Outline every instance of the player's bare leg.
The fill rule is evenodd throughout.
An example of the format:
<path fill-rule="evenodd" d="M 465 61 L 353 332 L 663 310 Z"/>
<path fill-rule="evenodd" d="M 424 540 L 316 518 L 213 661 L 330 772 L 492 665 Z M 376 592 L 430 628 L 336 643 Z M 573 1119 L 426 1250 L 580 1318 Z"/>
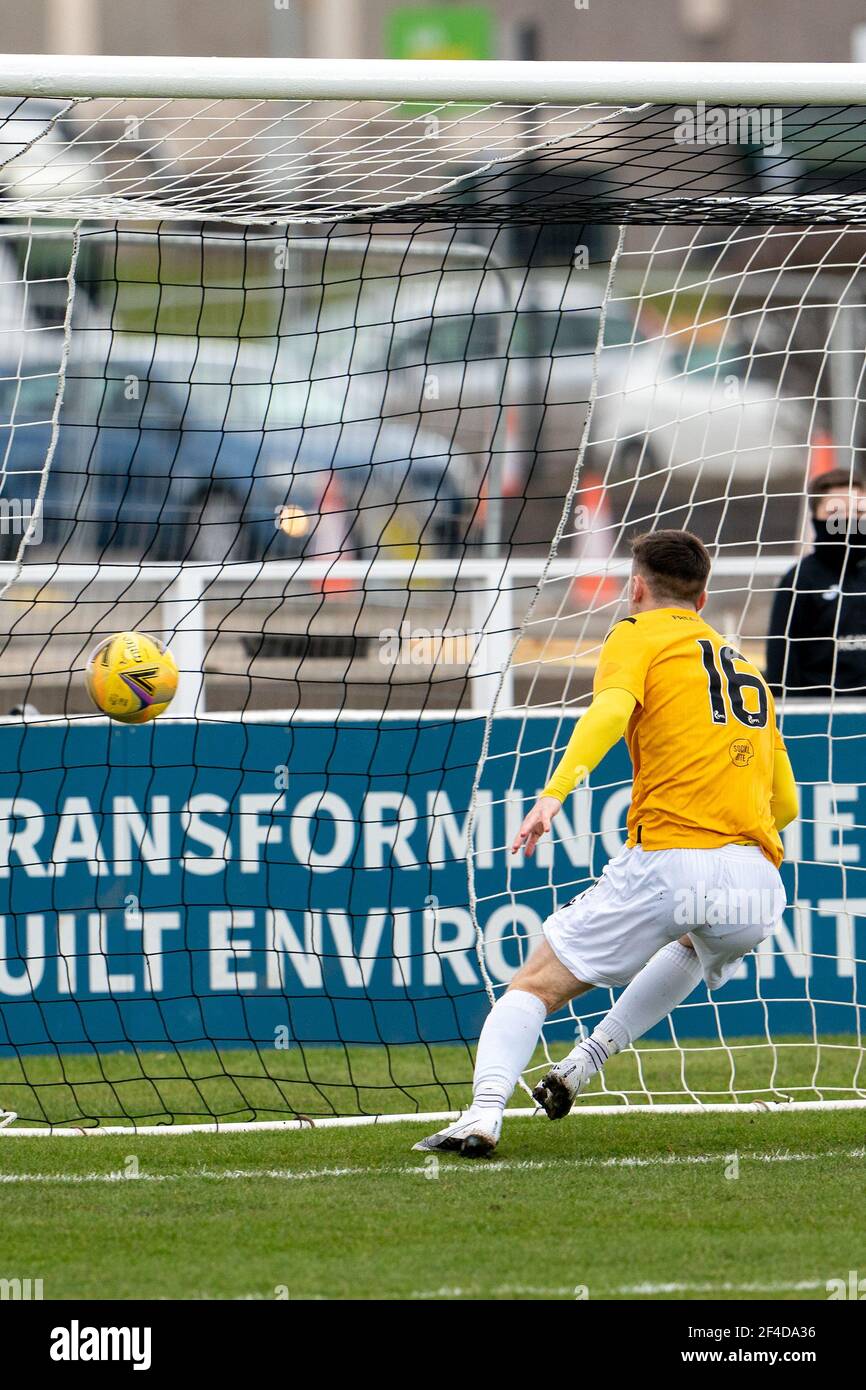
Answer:
<path fill-rule="evenodd" d="M 592 987 L 575 978 L 558 959 L 546 941 L 541 941 L 515 976 L 508 990 L 497 1000 L 484 1024 L 478 1043 L 473 1083 L 473 1098 L 470 1108 L 457 1122 L 413 1146 L 416 1150 L 456 1152 L 466 1157 L 484 1156 L 494 1150 L 501 1134 L 502 1114 L 520 1076 L 533 1055 L 545 1017 Z"/>
<path fill-rule="evenodd" d="M 568 1114 L 576 1097 L 588 1087 L 594 1075 L 602 1069 L 610 1057 L 629 1045 L 668 1015 L 696 988 L 702 977 L 702 969 L 689 937 L 685 936 L 661 949 L 634 978 L 590 1037 L 575 1046 L 567 1057 L 558 1062 L 533 1090 L 533 1097 L 551 1119 L 559 1119 Z"/>

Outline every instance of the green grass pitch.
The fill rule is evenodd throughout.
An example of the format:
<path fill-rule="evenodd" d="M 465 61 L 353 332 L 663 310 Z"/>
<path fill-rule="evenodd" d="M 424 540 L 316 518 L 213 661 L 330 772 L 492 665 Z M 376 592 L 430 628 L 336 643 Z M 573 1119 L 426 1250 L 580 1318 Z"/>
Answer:
<path fill-rule="evenodd" d="M 425 1132 L 423 1125 L 402 1123 L 374 1128 L 145 1138 L 0 1140 L 0 1200 L 5 1276 L 43 1278 L 44 1297 L 87 1299 L 564 1299 L 826 1299 L 826 1282 L 866 1268 L 863 1204 L 865 1114 L 851 1111 L 817 1114 L 577 1117 L 553 1124 L 544 1119 L 511 1119 L 496 1158 L 474 1162 L 444 1155 L 436 1164 L 409 1146 Z"/>
<path fill-rule="evenodd" d="M 827 1299 L 827 1281 L 866 1271 L 866 1228 L 862 1197 L 866 1163 L 866 1111 L 596 1116 L 579 1113 L 555 1125 L 542 1118 L 512 1117 L 494 1158 L 473 1162 L 412 1152 L 412 1144 L 435 1126 L 421 1122 L 283 1132 L 27 1139 L 0 1135 L 0 1228 L 4 1232 L 1 1277 L 42 1279 L 45 1299 L 598 1299 Z M 471 1059 L 467 1049 L 413 1050 L 386 1059 L 369 1051 L 285 1053 L 265 1078 L 254 1053 L 150 1055 L 5 1061 L 0 1066 L 0 1105 L 58 1121 L 82 1114 L 134 1114 L 142 1120 L 204 1118 L 206 1104 L 232 1118 L 275 1113 L 275 1095 L 321 1114 L 353 1097 L 365 1109 L 445 1108 L 465 1100 Z M 781 1047 L 776 1084 L 849 1087 L 858 1056 L 850 1038 L 825 1045 Z M 687 1049 L 685 1072 L 707 1095 L 723 1096 L 730 1072 L 726 1053 Z M 649 1049 L 641 1054 L 646 1084 L 675 1098 L 682 1062 L 670 1049 Z M 771 1075 L 766 1047 L 737 1052 L 737 1073 L 764 1087 Z M 629 1089 L 636 1081 L 635 1059 L 625 1055 L 610 1070 L 609 1085 Z"/>

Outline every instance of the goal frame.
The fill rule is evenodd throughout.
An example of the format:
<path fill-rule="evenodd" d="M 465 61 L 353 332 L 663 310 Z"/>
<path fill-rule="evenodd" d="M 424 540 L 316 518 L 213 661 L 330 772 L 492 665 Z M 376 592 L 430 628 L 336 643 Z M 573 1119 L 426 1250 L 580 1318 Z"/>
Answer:
<path fill-rule="evenodd" d="M 298 100 L 354 100 L 535 103 L 644 103 L 706 100 L 725 103 L 772 104 L 795 94 L 797 104 L 861 103 L 865 97 L 866 64 L 552 61 L 486 61 L 363 59 L 281 59 L 267 58 L 88 56 L 13 54 L 0 56 L 0 95 L 42 97 L 184 97 Z"/>
<path fill-rule="evenodd" d="M 593 104 L 636 106 L 704 101 L 725 104 L 765 105 L 794 102 L 798 105 L 866 104 L 866 64 L 782 63 L 490 62 L 172 57 L 91 56 L 0 54 L 0 95 L 56 100 L 97 98 L 234 99 L 293 101 L 342 101 L 512 103 L 524 105 Z M 0 1111 L 0 1137 L 104 1137 L 353 1127 L 404 1122 L 445 1122 L 458 1111 L 267 1121 L 140 1125 L 14 1127 L 14 1114 Z M 863 1109 L 866 1099 L 654 1104 L 651 1098 L 645 1104 L 589 1104 L 572 1112 L 582 1117 L 655 1113 L 689 1115 Z M 328 572 L 354 577 L 370 567 L 341 562 L 327 566 Z M 538 1113 L 527 1107 L 505 1111 L 510 1116 L 531 1118 Z M 317 575 L 316 563 L 307 562 L 303 574 Z M 190 592 L 176 593 L 180 612 Z M 195 586 L 199 591 L 207 573 L 200 569 Z M 568 573 L 578 573 L 580 568 L 568 563 Z M 443 569 L 433 564 L 431 575 Z"/>

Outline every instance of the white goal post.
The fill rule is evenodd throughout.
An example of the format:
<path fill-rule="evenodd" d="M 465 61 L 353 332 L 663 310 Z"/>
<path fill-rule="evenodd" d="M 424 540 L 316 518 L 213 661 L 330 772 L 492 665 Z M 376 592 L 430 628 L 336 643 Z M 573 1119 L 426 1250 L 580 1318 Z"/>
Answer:
<path fill-rule="evenodd" d="M 287 59 L 105 55 L 8 54 L 0 56 L 0 94 L 59 98 L 82 97 L 252 98 L 280 100 L 370 100 L 378 102 L 458 102 L 539 105 L 625 104 L 712 101 L 731 105 L 789 103 L 794 95 L 798 104 L 857 104 L 862 100 L 865 64 L 764 62 L 743 63 L 564 61 L 432 61 L 373 59 Z"/>
<path fill-rule="evenodd" d="M 845 626 L 856 559 L 826 583 L 837 619 L 824 635 L 797 629 L 793 596 L 809 551 L 816 480 L 831 467 L 856 482 L 866 453 L 866 65 L 308 60 L 0 55 L 0 568 L 0 762 L 0 1135 L 177 1133 L 443 1120 L 466 1102 L 477 1027 L 554 910 L 590 884 L 622 842 L 629 767 L 616 751 L 563 811 L 555 837 L 531 863 L 505 854 L 525 808 L 548 777 L 586 700 L 604 633 L 620 613 L 630 535 L 667 524 L 697 530 L 714 556 L 710 620 L 772 678 L 803 799 L 802 819 L 785 833 L 787 918 L 716 998 L 699 989 L 654 1035 L 620 1055 L 576 1109 L 578 1116 L 865 1108 L 866 692 L 855 681 L 860 633 Z M 118 731 L 87 707 L 79 672 L 92 640 L 128 626 L 163 632 L 182 668 L 178 702 L 155 726 Z M 612 992 L 598 990 L 549 1022 L 514 1112 L 528 1115 L 532 1077 L 608 1009 Z M 829 690 L 794 677 L 797 655 L 819 638 L 834 648 Z"/>

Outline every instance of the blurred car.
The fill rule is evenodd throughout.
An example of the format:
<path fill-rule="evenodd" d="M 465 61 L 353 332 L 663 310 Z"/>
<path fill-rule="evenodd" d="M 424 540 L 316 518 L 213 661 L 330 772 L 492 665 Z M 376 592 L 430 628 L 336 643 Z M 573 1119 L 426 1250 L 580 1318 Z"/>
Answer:
<path fill-rule="evenodd" d="M 58 557 L 66 561 L 124 555 L 140 561 L 190 559 L 213 562 L 341 555 L 444 553 L 459 544 L 477 501 L 468 460 L 455 457 L 449 442 L 407 419 L 306 425 L 300 403 L 310 383 L 273 381 L 265 374 L 274 364 L 227 346 L 210 353 L 197 341 L 191 370 L 184 373 L 176 348 L 161 354 L 158 341 L 101 351 L 99 336 L 81 335 L 70 355 L 57 431 L 41 508 L 39 558 Z M 27 517 L 37 498 L 51 447 L 57 361 L 39 362 L 31 352 L 25 361 L 0 361 L 0 448 L 3 458 L 3 559 L 16 555 L 20 538 L 8 522 L 16 507 Z"/>
<path fill-rule="evenodd" d="M 534 450 L 541 451 L 548 490 L 557 484 L 551 472 L 557 460 L 569 478 L 591 395 L 595 393 L 586 464 L 615 480 L 669 470 L 691 482 L 698 475 L 714 482 L 735 474 L 747 483 L 764 478 L 768 471 L 787 476 L 802 472 L 806 462 L 810 424 L 804 404 L 779 387 L 779 355 L 751 352 L 744 342 L 685 341 L 682 335 L 646 337 L 625 302 L 610 300 L 606 303 L 602 350 L 596 353 L 604 289 L 586 273 L 566 267 L 541 267 L 527 271 L 461 270 L 404 277 L 388 311 L 394 322 L 387 343 L 387 382 L 383 362 L 371 366 L 365 389 L 370 397 L 388 392 L 393 405 L 414 400 L 427 415 L 456 411 L 466 418 L 485 410 L 520 417 L 518 437 L 530 467 Z M 424 392 L 431 375 L 436 392 Z"/>
<path fill-rule="evenodd" d="M 616 382 L 631 356 L 651 351 L 626 306 L 608 305 L 605 328 L 609 350 L 596 359 L 604 288 L 585 271 L 564 266 L 517 270 L 469 269 L 404 276 L 388 301 L 381 287 L 362 309 L 370 321 L 365 357 L 354 350 L 350 402 L 357 414 L 374 409 L 418 409 L 429 427 L 445 429 L 467 449 L 484 457 L 493 494 L 551 500 L 568 492 L 597 370 L 603 381 Z M 499 523 L 505 532 L 533 545 L 556 526 L 554 517 L 537 508 L 512 512 Z"/>
<path fill-rule="evenodd" d="M 39 519 L 38 550 L 30 551 L 30 559 L 57 558 L 70 561 L 125 555 L 139 560 L 214 559 L 221 544 L 227 558 L 274 552 L 280 547 L 274 508 L 287 499 L 270 489 L 245 487 L 239 464 L 221 451 L 210 431 L 182 427 L 188 403 L 174 387 L 144 383 L 137 399 L 127 397 L 131 386 L 124 380 L 79 376 L 69 371 Z M 2 499 L 7 515 L 1 542 L 5 560 L 16 554 L 20 539 L 9 522 L 17 503 L 24 518 L 34 513 L 50 448 L 57 377 L 52 370 L 15 379 L 13 363 L 0 365 L 0 446 L 5 460 Z"/>
<path fill-rule="evenodd" d="M 77 145 L 69 122 L 64 119 L 68 102 L 36 98 L 2 97 L 0 101 L 0 188 L 10 196 L 24 199 L 56 194 L 59 189 L 71 196 L 79 195 L 91 188 L 99 172 L 96 135 L 91 131 L 89 140 Z"/>
<path fill-rule="evenodd" d="M 586 406 L 593 380 L 603 289 L 584 272 L 565 267 L 545 267 L 532 271 L 463 270 L 405 277 L 393 307 L 393 330 L 389 337 L 387 361 L 379 364 L 379 370 L 389 367 L 392 395 L 412 384 L 423 409 L 440 410 L 455 406 L 465 409 L 532 404 Z M 632 317 L 619 305 L 609 305 L 606 315 L 604 371 L 614 376 L 627 354 L 639 351 L 644 340 Z M 435 373 L 437 394 L 424 398 L 423 385 L 428 373 Z"/>
<path fill-rule="evenodd" d="M 772 365 L 740 343 L 680 343 L 675 338 L 658 340 L 653 351 L 637 351 L 620 360 L 616 376 L 603 372 L 591 420 L 587 462 L 614 481 L 673 470 L 676 477 L 725 480 L 735 472 L 738 480 L 757 482 L 771 473 L 790 476 L 806 468 L 810 427 L 808 413 L 800 400 L 783 394 Z"/>

